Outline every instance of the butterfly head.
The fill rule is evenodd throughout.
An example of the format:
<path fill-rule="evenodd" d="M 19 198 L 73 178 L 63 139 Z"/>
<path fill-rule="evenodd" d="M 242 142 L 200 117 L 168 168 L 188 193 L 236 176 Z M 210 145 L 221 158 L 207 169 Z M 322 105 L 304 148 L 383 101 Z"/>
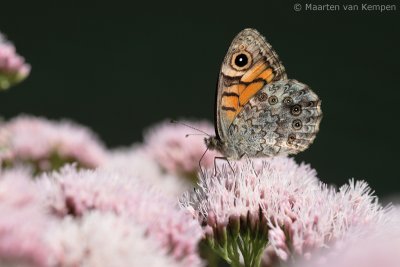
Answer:
<path fill-rule="evenodd" d="M 204 139 L 206 145 L 209 150 L 214 150 L 221 151 L 225 150 L 222 148 L 224 147 L 223 143 L 219 138 L 215 136 L 212 136 Z"/>

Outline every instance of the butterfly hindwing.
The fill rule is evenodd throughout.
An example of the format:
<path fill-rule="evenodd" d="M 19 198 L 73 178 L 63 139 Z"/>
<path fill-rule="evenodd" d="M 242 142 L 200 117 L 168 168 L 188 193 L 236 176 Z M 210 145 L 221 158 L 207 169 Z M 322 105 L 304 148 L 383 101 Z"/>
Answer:
<path fill-rule="evenodd" d="M 235 118 L 254 95 L 266 85 L 287 78 L 284 68 L 275 52 L 263 36 L 253 29 L 245 29 L 238 34 L 232 42 L 225 57 L 221 68 L 218 85 L 216 114 L 217 128 L 217 132 L 221 139 L 225 139 L 228 129 Z"/>
<path fill-rule="evenodd" d="M 245 154 L 251 157 L 296 154 L 306 149 L 313 141 L 319 129 L 319 123 L 322 117 L 319 98 L 308 86 L 295 80 L 283 80 L 265 86 L 245 105 L 241 111 L 235 118 L 228 132 L 229 137 L 227 142 L 232 142 L 229 146 L 234 146 L 238 156 Z"/>

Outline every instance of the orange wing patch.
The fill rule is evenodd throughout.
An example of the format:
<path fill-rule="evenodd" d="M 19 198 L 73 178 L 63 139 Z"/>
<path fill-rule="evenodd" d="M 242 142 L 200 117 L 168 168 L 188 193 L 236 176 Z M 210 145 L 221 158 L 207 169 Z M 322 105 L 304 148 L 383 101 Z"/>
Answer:
<path fill-rule="evenodd" d="M 240 106 L 243 107 L 258 91 L 262 89 L 265 83 L 264 81 L 256 81 L 258 82 L 254 82 L 248 85 L 242 94 L 240 94 L 239 99 Z"/>
<path fill-rule="evenodd" d="M 268 62 L 263 60 L 259 60 L 247 71 L 241 76 L 239 82 L 236 84 L 223 88 L 221 103 L 221 112 L 226 119 L 231 123 L 244 106 L 257 92 L 263 88 L 265 84 L 271 83 L 275 76 L 273 69 L 269 66 Z"/>
<path fill-rule="evenodd" d="M 268 82 L 266 83 L 270 83 L 274 76 L 273 71 L 271 68 L 268 68 L 262 72 L 258 77 L 266 81 Z"/>
<path fill-rule="evenodd" d="M 239 108 L 239 97 L 240 95 L 246 87 L 246 85 L 242 84 L 237 84 L 224 88 L 222 95 L 221 106 L 222 111 L 224 114 L 224 116 L 228 118 L 231 123 L 238 112 Z"/>
<path fill-rule="evenodd" d="M 240 81 L 242 82 L 246 82 L 246 83 L 254 81 L 268 66 L 268 63 L 261 60 L 260 60 L 253 65 L 252 68 L 247 71 L 242 77 Z"/>

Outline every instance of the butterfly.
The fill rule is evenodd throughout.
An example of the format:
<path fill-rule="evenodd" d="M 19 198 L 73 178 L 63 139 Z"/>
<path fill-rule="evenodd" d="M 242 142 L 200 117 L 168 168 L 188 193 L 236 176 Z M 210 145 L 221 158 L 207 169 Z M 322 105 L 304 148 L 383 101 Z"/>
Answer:
<path fill-rule="evenodd" d="M 305 84 L 293 79 L 288 79 L 284 68 L 276 53 L 262 35 L 253 29 L 244 29 L 235 37 L 230 46 L 223 61 L 219 76 L 216 100 L 215 120 L 216 135 L 204 139 L 208 149 L 218 151 L 228 159 L 239 159 L 245 155 L 249 157 L 263 157 L 294 154 L 305 150 L 314 140 L 319 129 L 319 125 L 322 118 L 321 102 L 316 94 Z"/>

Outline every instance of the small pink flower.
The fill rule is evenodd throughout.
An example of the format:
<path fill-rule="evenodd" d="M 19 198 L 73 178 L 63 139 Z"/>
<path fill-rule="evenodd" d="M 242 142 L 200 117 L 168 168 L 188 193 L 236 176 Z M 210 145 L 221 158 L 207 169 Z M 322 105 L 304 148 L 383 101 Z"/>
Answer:
<path fill-rule="evenodd" d="M 31 68 L 29 64 L 25 63 L 24 58 L 17 54 L 14 45 L 8 41 L 7 41 L 5 37 L 0 33 L 0 90 L 8 89 L 10 86 L 23 80 L 29 75 Z"/>
<path fill-rule="evenodd" d="M 21 163 L 31 163 L 38 171 L 49 170 L 60 167 L 64 162 L 76 162 L 83 167 L 94 168 L 105 162 L 106 154 L 104 147 L 98 140 L 96 136 L 87 128 L 68 121 L 57 122 L 38 117 L 28 116 L 19 116 L 6 123 L 4 123 L 0 129 L 0 162 L 6 165 L 13 165 Z"/>
<path fill-rule="evenodd" d="M 207 148 L 204 142 L 204 136 L 186 136 L 189 134 L 200 134 L 198 132 L 178 123 L 172 123 L 167 121 L 150 128 L 145 136 L 145 144 L 147 147 L 148 153 L 168 172 L 178 174 L 196 174 L 199 170 L 199 161 Z M 210 135 L 214 135 L 214 127 L 209 123 L 205 121 L 198 122 L 186 121 L 182 121 L 182 122 L 205 132 Z M 214 151 L 207 151 L 207 152 L 201 162 L 202 167 L 212 167 L 214 159 L 218 154 Z"/>

